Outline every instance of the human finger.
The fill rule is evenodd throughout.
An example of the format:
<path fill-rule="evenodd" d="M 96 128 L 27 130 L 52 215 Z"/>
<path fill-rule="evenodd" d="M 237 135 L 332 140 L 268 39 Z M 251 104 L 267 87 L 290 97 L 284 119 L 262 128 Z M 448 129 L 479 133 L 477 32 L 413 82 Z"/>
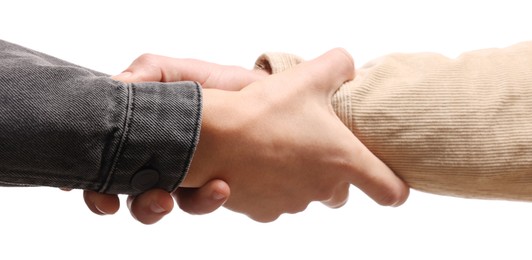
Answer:
<path fill-rule="evenodd" d="M 155 188 L 156 189 L 151 189 L 139 195 L 135 196 L 128 196 L 127 204 L 131 214 L 135 219 L 144 224 L 153 224 L 157 222 L 172 211 L 174 204 L 172 197 L 169 193 L 164 190 Z"/>
<path fill-rule="evenodd" d="M 83 193 L 84 200 L 88 208 L 94 213 L 100 215 L 108 215 L 113 214 L 117 212 L 120 206 L 120 202 L 118 196 L 109 194 L 99 193 L 95 191 L 85 190 Z"/>
<path fill-rule="evenodd" d="M 214 179 L 208 182 L 199 188 L 180 188 L 175 192 L 173 194 L 177 203 L 182 210 L 191 214 L 205 214 L 210 213 L 222 206 L 229 197 L 230 195 L 230 189 L 227 183 L 221 180 Z"/>
<path fill-rule="evenodd" d="M 349 190 L 350 184 L 348 183 L 342 183 L 337 187 L 332 195 L 329 199 L 321 201 L 322 203 L 331 208 L 339 208 L 345 205 L 347 202 L 349 194 Z"/>
<path fill-rule="evenodd" d="M 409 186 L 401 179 L 386 165 L 370 151 L 357 139 L 353 137 L 353 159 L 357 163 L 353 163 L 355 170 L 348 174 L 349 182 L 356 186 L 381 205 L 390 206 L 398 206 L 404 203 L 408 197 L 409 193 Z"/>
<path fill-rule="evenodd" d="M 285 74 L 284 77 L 288 77 L 299 80 L 301 82 L 292 81 L 292 84 L 297 85 L 303 85 L 315 89 L 325 89 L 329 91 L 334 91 L 345 82 L 354 78 L 355 72 L 354 62 L 350 54 L 345 49 L 339 48 L 335 48 L 312 60 L 303 62 L 292 68 L 282 73 L 276 74 L 277 75 Z"/>
<path fill-rule="evenodd" d="M 245 86 L 268 75 L 267 72 L 259 70 L 250 70 L 240 67 L 223 65 L 192 59 L 180 59 L 151 54 L 144 54 L 138 58 L 122 73 L 112 77 L 116 80 L 126 82 L 164 82 L 187 81 L 194 81 L 198 82 L 205 88 L 214 88 L 228 90 L 239 90 Z"/>

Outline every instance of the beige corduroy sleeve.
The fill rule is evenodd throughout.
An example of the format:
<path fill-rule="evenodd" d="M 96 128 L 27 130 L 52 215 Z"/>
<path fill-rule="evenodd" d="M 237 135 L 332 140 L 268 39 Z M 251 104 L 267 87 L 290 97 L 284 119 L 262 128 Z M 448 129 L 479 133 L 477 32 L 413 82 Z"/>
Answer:
<path fill-rule="evenodd" d="M 337 115 L 368 148 L 414 189 L 437 194 L 465 197 L 532 201 L 532 42 L 526 42 L 502 49 L 485 49 L 466 53 L 455 59 L 431 53 L 403 54 L 392 54 L 376 60 L 357 70 L 356 78 L 342 86 L 333 98 L 332 102 Z M 292 55 L 269 52 L 258 59 L 255 67 L 277 73 L 295 65 L 302 60 Z"/>

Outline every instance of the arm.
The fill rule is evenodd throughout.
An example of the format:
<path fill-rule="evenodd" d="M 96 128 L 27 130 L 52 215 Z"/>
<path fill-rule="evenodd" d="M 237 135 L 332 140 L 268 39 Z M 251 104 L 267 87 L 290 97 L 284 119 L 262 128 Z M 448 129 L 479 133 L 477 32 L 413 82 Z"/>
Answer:
<path fill-rule="evenodd" d="M 193 82 L 125 84 L 112 80 L 107 76 L 7 42 L 0 41 L 0 145 L 0 182 L 7 185 L 39 185 L 69 188 L 78 188 L 114 194 L 136 194 L 155 187 L 170 191 L 175 190 L 187 171 L 198 139 L 201 110 L 201 89 Z"/>
<path fill-rule="evenodd" d="M 343 85 L 333 99 L 334 109 L 342 120 L 365 145 L 388 165 L 413 188 L 432 193 L 465 197 L 523 200 L 532 200 L 532 112 L 532 43 L 528 42 L 502 49 L 489 49 L 470 52 L 453 59 L 430 53 L 388 55 L 369 64 L 357 71 L 356 79 Z M 282 55 L 267 55 L 259 60 L 259 65 L 272 68 L 275 73 L 300 61 L 297 57 Z"/>

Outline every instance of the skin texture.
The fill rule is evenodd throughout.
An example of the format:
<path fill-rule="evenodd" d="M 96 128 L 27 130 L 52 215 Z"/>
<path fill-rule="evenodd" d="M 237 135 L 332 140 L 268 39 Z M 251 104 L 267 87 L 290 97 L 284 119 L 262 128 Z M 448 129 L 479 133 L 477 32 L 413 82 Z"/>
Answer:
<path fill-rule="evenodd" d="M 252 71 L 237 67 L 224 66 L 193 60 L 183 60 L 151 55 L 142 55 L 124 73 L 114 78 L 123 81 L 160 81 L 193 80 L 200 82 L 204 87 L 204 116 L 199 144 L 189 172 L 182 185 L 173 195 L 181 208 L 190 213 L 200 214 L 212 212 L 228 198 L 224 206 L 234 211 L 243 213 L 255 220 L 263 222 L 273 221 L 283 213 L 295 213 L 304 210 L 311 201 L 321 201 L 327 206 L 335 208 L 344 205 L 347 200 L 350 184 L 355 185 L 380 204 L 396 206 L 402 204 L 408 196 L 408 187 L 385 165 L 366 148 L 342 123 L 333 111 L 330 100 L 333 94 L 342 83 L 354 77 L 354 65 L 352 59 L 344 50 L 335 49 L 314 60 L 303 63 L 288 71 L 267 77 L 264 72 Z M 168 213 L 172 206 L 170 194 L 159 191 L 149 191 L 129 200 L 129 208 L 135 218 L 143 223 L 154 223 Z M 86 192 L 87 205 L 92 209 L 118 209 L 116 200 L 110 195 Z"/>

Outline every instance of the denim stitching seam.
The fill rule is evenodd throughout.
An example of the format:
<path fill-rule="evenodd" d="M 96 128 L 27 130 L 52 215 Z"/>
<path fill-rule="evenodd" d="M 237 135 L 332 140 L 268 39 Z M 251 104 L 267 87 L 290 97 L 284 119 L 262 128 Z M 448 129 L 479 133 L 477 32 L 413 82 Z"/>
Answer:
<path fill-rule="evenodd" d="M 127 100 L 126 113 L 124 123 L 124 128 L 123 133 L 120 139 L 120 142 L 117 149 L 110 169 L 104 184 L 98 192 L 104 192 L 108 189 L 111 184 L 111 180 L 119 164 L 119 160 L 122 154 L 129 135 L 133 115 L 134 99 L 134 89 L 132 84 L 127 83 Z"/>

